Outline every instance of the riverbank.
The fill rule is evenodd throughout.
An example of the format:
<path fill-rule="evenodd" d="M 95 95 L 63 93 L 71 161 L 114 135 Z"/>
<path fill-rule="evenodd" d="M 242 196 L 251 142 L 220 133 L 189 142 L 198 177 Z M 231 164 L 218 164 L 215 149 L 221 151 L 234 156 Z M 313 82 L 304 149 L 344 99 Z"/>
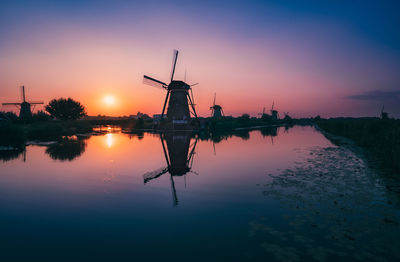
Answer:
<path fill-rule="evenodd" d="M 27 141 L 31 140 L 50 141 L 60 140 L 63 136 L 70 136 L 81 133 L 89 133 L 93 131 L 93 125 L 86 121 L 70 120 L 72 121 L 54 121 L 38 122 L 27 124 L 8 122 L 4 122 L 0 123 L 0 146 L 4 146 L 23 147 Z"/>
<path fill-rule="evenodd" d="M 385 120 L 374 118 L 334 118 L 330 119 L 323 119 L 315 121 L 319 128 L 331 134 L 351 139 L 359 146 L 366 149 L 369 152 L 380 162 L 383 168 L 387 168 L 397 173 L 400 173 L 400 120 L 389 119 Z"/>
<path fill-rule="evenodd" d="M 80 134 L 85 134 L 92 133 L 95 127 L 100 126 L 116 126 L 130 130 L 152 128 L 152 122 L 146 121 L 139 119 L 124 119 L 122 120 L 67 120 L 65 121 L 59 120 L 37 121 L 29 123 L 25 123 L 18 121 L 4 121 L 0 122 L 0 146 L 6 146 L 21 147 L 25 145 L 27 141 L 56 141 L 60 140 L 64 137 Z"/>

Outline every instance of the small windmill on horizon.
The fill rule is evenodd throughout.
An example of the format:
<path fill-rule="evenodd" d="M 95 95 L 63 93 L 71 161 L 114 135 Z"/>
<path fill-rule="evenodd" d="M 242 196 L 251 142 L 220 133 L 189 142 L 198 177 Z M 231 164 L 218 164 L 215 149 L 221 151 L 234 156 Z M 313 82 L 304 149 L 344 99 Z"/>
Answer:
<path fill-rule="evenodd" d="M 216 104 L 216 92 L 214 95 L 213 105 L 214 106 L 210 107 L 211 113 L 211 117 L 215 118 L 219 118 L 223 116 L 224 116 L 224 114 L 223 110 L 221 106 Z"/>
<path fill-rule="evenodd" d="M 19 114 L 19 118 L 24 120 L 29 119 L 32 117 L 32 111 L 33 111 L 35 106 L 40 104 L 44 104 L 44 102 L 30 102 L 26 101 L 25 88 L 24 86 L 21 86 L 21 88 L 22 102 L 16 102 L 6 103 L 2 103 L 3 106 L 8 106 L 12 105 L 17 106 L 20 110 Z M 31 107 L 33 104 L 33 108 L 31 111 Z"/>
<path fill-rule="evenodd" d="M 266 116 L 265 110 L 267 109 L 264 107 L 263 108 L 262 113 L 258 113 L 259 116 L 260 114 L 261 118 L 262 118 Z"/>
<path fill-rule="evenodd" d="M 192 87 L 198 83 L 190 85 L 183 81 L 174 80 L 174 76 L 178 55 L 178 50 L 174 50 L 173 56 L 171 76 L 169 85 L 154 78 L 144 75 L 143 83 L 149 85 L 163 89 L 167 91 L 166 97 L 164 103 L 161 116 L 161 120 L 163 120 L 167 104 L 168 104 L 166 116 L 168 121 L 175 125 L 186 125 L 190 123 L 191 115 L 197 119 L 197 113 L 196 113 L 192 89 Z"/>
<path fill-rule="evenodd" d="M 270 112 L 271 112 L 271 116 L 272 120 L 278 120 L 279 118 L 278 112 L 279 111 L 275 110 L 274 106 L 274 102 L 273 100 L 272 106 Z"/>
<path fill-rule="evenodd" d="M 385 111 L 384 110 L 384 106 L 383 104 L 381 111 L 381 119 L 388 119 L 389 118 L 389 114 Z"/>

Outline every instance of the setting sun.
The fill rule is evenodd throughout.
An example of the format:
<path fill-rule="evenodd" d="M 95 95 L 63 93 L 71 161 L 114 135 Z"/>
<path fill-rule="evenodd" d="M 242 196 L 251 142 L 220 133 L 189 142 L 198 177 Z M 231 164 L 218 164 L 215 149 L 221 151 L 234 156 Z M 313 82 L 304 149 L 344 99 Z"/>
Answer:
<path fill-rule="evenodd" d="M 110 106 L 115 104 L 115 97 L 110 95 L 106 95 L 108 96 L 105 96 L 103 100 L 105 104 Z"/>

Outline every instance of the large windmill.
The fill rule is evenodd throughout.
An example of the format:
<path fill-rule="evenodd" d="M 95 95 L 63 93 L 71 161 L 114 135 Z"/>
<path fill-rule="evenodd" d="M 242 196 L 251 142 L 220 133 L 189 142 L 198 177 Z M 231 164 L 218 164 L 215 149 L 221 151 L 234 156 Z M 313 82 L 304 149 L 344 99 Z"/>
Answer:
<path fill-rule="evenodd" d="M 173 124 L 182 125 L 186 125 L 190 123 L 191 115 L 193 115 L 197 120 L 197 115 L 194 102 L 192 88 L 196 84 L 190 85 L 182 81 L 174 80 L 174 76 L 178 55 L 178 51 L 174 49 L 173 58 L 172 69 L 171 74 L 170 83 L 168 84 L 148 76 L 144 74 L 144 78 L 143 82 L 146 84 L 157 87 L 167 90 L 167 92 L 161 116 L 161 120 L 163 120 L 166 106 L 168 102 L 168 106 L 166 116 L 167 116 L 167 120 Z"/>
<path fill-rule="evenodd" d="M 23 85 L 21 88 L 22 98 L 22 102 L 4 103 L 2 103 L 3 106 L 7 106 L 12 105 L 16 106 L 20 108 L 19 118 L 25 120 L 31 118 L 32 116 L 31 106 L 33 105 L 33 110 L 35 106 L 39 104 L 45 104 L 42 102 L 30 102 L 26 101 L 25 91 L 25 87 Z"/>
<path fill-rule="evenodd" d="M 213 105 L 214 106 L 210 107 L 211 112 L 211 116 L 215 118 L 219 118 L 223 116 L 224 115 L 223 110 L 221 106 L 216 104 L 216 92 L 214 95 Z"/>
<path fill-rule="evenodd" d="M 172 190 L 173 202 L 174 206 L 178 204 L 178 200 L 175 187 L 174 178 L 176 176 L 184 176 L 185 180 L 187 174 L 191 173 L 198 174 L 190 169 L 192 168 L 197 142 L 197 137 L 191 144 L 191 138 L 190 134 L 186 133 L 182 134 L 169 132 L 170 133 L 160 134 L 160 137 L 164 154 L 166 160 L 167 166 L 156 170 L 152 172 L 145 173 L 143 176 L 144 182 L 146 185 L 150 180 L 158 178 L 166 173 L 170 173 L 171 186 Z"/>

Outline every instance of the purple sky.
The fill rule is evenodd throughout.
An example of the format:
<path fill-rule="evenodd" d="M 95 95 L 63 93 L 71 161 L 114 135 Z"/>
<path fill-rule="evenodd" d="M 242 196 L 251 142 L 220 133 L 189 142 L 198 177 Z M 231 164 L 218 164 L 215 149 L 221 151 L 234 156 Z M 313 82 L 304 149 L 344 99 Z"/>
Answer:
<path fill-rule="evenodd" d="M 261 1 L 200 1 L 139 2 L 125 1 L 56 1 L 1 1 L 0 6 L 0 102 L 13 102 L 20 98 L 19 86 L 25 84 L 29 99 L 47 101 L 58 96 L 73 97 L 86 105 L 89 114 L 127 115 L 142 111 L 152 114 L 161 112 L 165 92 L 142 84 L 143 73 L 167 82 L 171 70 L 172 50 L 179 49 L 181 55 L 178 60 L 176 77 L 183 80 L 186 71 L 188 83 L 201 83 L 193 88 L 198 111 L 204 116 L 208 115 L 214 92 L 217 92 L 217 102 L 223 106 L 226 114 L 235 116 L 246 112 L 256 116 L 265 105 L 268 110 L 274 100 L 278 110 L 287 112 L 296 117 L 305 117 L 319 115 L 326 117 L 341 116 L 378 116 L 383 105 L 392 116 L 400 117 L 400 56 L 399 3 L 388 1 L 366 1 L 323 4 L 319 1 L 265 4 Z M 115 97 L 116 103 L 112 105 L 105 105 L 103 99 L 106 95 Z"/>

